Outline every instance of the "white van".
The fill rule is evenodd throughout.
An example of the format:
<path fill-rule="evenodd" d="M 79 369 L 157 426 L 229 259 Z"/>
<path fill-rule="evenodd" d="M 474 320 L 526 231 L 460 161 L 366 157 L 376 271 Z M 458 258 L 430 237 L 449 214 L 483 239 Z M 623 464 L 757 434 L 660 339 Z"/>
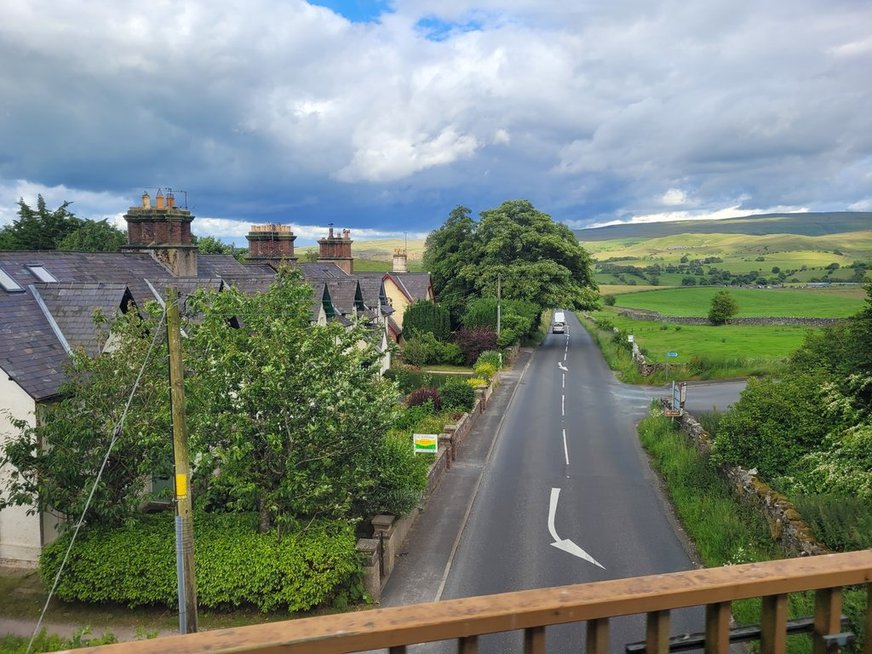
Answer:
<path fill-rule="evenodd" d="M 553 318 L 552 329 L 552 333 L 565 333 L 566 329 L 566 321 L 565 316 L 563 311 L 556 311 Z"/>

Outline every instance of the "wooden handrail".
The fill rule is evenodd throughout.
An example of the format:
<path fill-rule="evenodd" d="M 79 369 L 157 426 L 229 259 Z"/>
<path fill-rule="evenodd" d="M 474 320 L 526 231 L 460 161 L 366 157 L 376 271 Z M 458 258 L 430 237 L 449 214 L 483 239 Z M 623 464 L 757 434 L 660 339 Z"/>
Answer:
<path fill-rule="evenodd" d="M 394 647 L 438 640 L 468 638 L 483 634 L 526 629 L 538 640 L 541 627 L 565 623 L 598 620 L 624 615 L 662 612 L 690 606 L 707 606 L 707 629 L 711 629 L 713 638 L 723 640 L 724 605 L 732 601 L 753 597 L 767 597 L 808 590 L 835 589 L 850 585 L 872 584 L 872 549 L 854 552 L 766 562 L 516 592 L 294 620 L 89 648 L 89 654 L 151 654 L 170 651 L 181 654 L 246 652 L 269 653 L 335 653 Z M 653 641 L 663 643 L 663 635 L 655 631 L 648 634 Z M 827 610 L 826 595 L 819 594 L 819 604 Z M 833 622 L 830 610 L 820 620 Z"/>

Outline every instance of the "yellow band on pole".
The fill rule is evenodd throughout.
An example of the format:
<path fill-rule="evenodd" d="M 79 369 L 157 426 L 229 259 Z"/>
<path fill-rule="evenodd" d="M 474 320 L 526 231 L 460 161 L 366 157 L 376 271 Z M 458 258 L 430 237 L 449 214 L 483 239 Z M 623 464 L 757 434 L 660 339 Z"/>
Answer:
<path fill-rule="evenodd" d="M 182 473 L 183 474 L 176 474 L 175 478 L 176 498 L 183 498 L 187 496 L 187 475 Z"/>

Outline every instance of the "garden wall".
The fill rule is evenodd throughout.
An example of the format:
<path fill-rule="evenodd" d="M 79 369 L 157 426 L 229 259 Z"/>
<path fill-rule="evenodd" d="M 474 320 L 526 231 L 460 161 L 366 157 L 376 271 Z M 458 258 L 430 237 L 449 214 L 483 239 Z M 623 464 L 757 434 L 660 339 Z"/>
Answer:
<path fill-rule="evenodd" d="M 378 602 L 381 591 L 390 576 L 398 552 L 419 513 L 418 509 L 414 509 L 409 515 L 400 518 L 390 515 L 378 515 L 371 520 L 372 528 L 372 537 L 358 540 L 357 548 L 364 560 L 364 583 L 367 591 L 374 601 Z M 427 486 L 421 503 L 427 500 L 451 466 L 456 457 L 457 448 L 470 433 L 489 403 L 494 387 L 498 384 L 500 376 L 497 372 L 488 387 L 476 391 L 476 402 L 469 413 L 464 413 L 455 424 L 445 426 L 444 431 L 438 438 L 438 450 L 435 461 L 429 468 Z"/>

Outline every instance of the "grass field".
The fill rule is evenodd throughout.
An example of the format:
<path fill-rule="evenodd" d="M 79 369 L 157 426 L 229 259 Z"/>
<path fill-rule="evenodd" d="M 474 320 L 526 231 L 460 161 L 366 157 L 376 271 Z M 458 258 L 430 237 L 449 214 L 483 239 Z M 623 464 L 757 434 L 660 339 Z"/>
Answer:
<path fill-rule="evenodd" d="M 739 305 L 738 317 L 784 317 L 843 318 L 856 314 L 864 308 L 865 292 L 861 286 L 841 288 L 799 289 L 761 289 L 731 288 L 727 289 Z M 699 317 L 707 316 L 712 297 L 718 292 L 726 289 L 719 287 L 683 287 L 621 294 L 616 297 L 616 306 L 656 311 L 666 316 Z"/>
<path fill-rule="evenodd" d="M 691 367 L 685 378 L 714 379 L 769 374 L 780 368 L 791 354 L 800 347 L 810 329 L 801 327 L 726 325 L 720 326 L 671 324 L 658 321 L 635 320 L 617 315 L 613 310 L 592 313 L 593 318 L 607 318 L 616 327 L 634 336 L 636 342 L 649 361 L 672 364 Z M 667 352 L 677 352 L 677 357 L 667 357 Z M 675 373 L 680 376 L 677 367 Z"/>

